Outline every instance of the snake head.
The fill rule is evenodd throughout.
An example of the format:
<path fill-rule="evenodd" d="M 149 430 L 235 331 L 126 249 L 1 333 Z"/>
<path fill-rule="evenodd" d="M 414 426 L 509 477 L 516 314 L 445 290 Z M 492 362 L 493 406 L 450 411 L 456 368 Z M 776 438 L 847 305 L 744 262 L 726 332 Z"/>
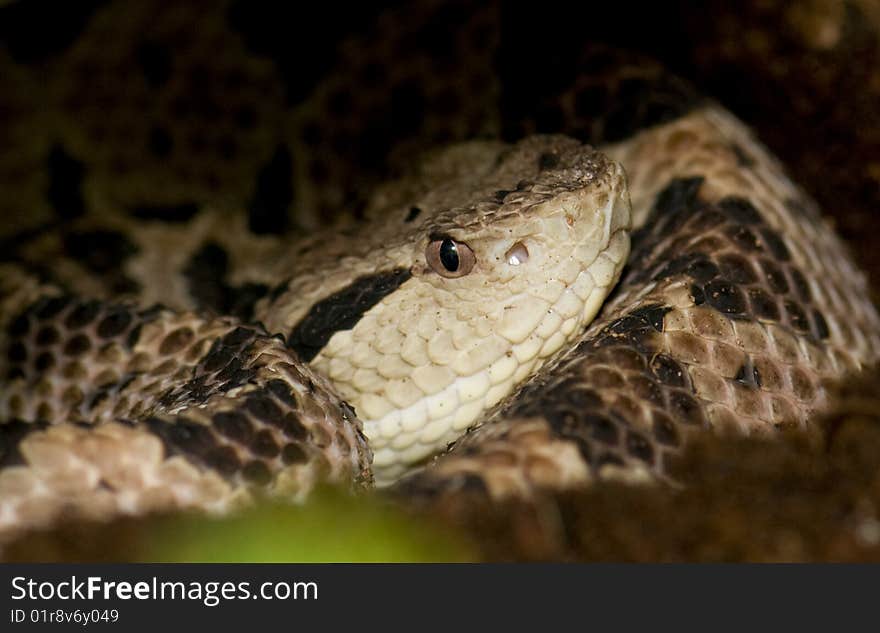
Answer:
<path fill-rule="evenodd" d="M 344 314 L 357 303 L 362 310 L 323 342 L 311 364 L 330 377 L 343 397 L 355 407 L 375 453 L 374 471 L 378 484 L 391 482 L 411 465 L 445 448 L 556 354 L 590 322 L 618 278 L 629 251 L 630 206 L 624 174 L 620 165 L 572 139 L 555 136 L 533 138 L 497 151 L 487 166 L 457 171 L 453 179 L 439 183 L 399 210 L 408 220 L 389 230 L 385 224 L 363 234 L 372 251 L 348 258 L 348 273 L 366 257 L 381 262 L 376 273 L 364 275 L 323 302 L 315 322 L 325 324 L 331 311 Z M 413 222 L 413 208 L 420 212 Z"/>

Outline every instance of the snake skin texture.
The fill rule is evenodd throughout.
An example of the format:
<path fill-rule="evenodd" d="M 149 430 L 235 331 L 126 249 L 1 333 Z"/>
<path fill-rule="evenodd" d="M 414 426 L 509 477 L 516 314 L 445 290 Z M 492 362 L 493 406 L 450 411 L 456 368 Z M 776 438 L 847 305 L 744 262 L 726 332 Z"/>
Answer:
<path fill-rule="evenodd" d="M 123 295 L 117 269 L 103 277 L 72 272 L 67 284 L 82 290 L 104 285 L 105 300 L 76 298 L 27 274 L 21 265 L 7 265 L 6 278 L 0 415 L 6 422 L 5 467 L 0 473 L 0 503 L 8 530 L 46 525 L 62 516 L 87 518 L 183 508 L 225 512 L 260 496 L 297 500 L 304 498 L 318 480 L 354 485 L 391 482 L 409 466 L 444 448 L 565 345 L 593 317 L 617 279 L 628 252 L 629 204 L 621 167 L 575 141 L 559 137 L 534 137 L 512 147 L 501 144 L 470 147 L 483 169 L 460 172 L 461 149 L 438 153 L 424 168 L 423 196 L 414 197 L 409 179 L 405 205 L 398 209 L 393 184 L 384 189 L 382 201 L 391 205 L 356 244 L 332 234 L 277 245 L 300 258 L 318 248 L 311 267 L 252 296 L 253 327 L 238 319 L 157 306 L 143 309 L 143 296 L 174 295 L 154 286 L 163 278 L 143 263 L 168 261 L 145 242 L 125 275 L 141 304 L 110 301 Z M 445 279 L 426 264 L 425 253 L 437 235 L 462 240 L 479 261 L 471 273 L 459 279 Z M 20 252 L 35 258 L 59 241 L 95 240 L 104 233 L 83 222 L 60 236 L 45 233 Z M 276 270 L 297 271 L 297 261 L 278 255 Z M 153 233 L 152 246 L 169 242 Z M 273 338 L 268 332 L 290 332 Z"/>
<path fill-rule="evenodd" d="M 467 82 L 446 71 L 435 53 L 405 54 L 410 32 L 430 41 L 442 3 L 399 8 L 341 46 L 336 66 L 306 96 L 295 100 L 278 67 L 245 52 L 247 42 L 211 13 L 194 32 L 185 9 L 150 22 L 162 2 L 144 2 L 128 13 L 120 2 L 97 10 L 64 55 L 48 64 L 48 99 L 65 105 L 56 112 L 28 102 L 35 80 L 2 50 L 0 66 L 11 70 L 11 145 L 32 137 L 32 147 L 12 161 L 0 155 L 0 179 L 10 184 L 23 169 L 18 205 L 32 205 L 33 218 L 12 209 L 0 270 L 0 539 L 67 521 L 190 509 L 223 514 L 267 497 L 299 501 L 324 480 L 360 492 L 378 483 L 404 504 L 433 503 L 464 491 L 495 501 L 593 484 L 602 479 L 675 484 L 676 458 L 694 433 L 772 435 L 782 428 L 803 428 L 829 406 L 828 389 L 880 358 L 880 319 L 867 294 L 866 281 L 820 211 L 741 121 L 654 63 L 599 49 L 574 61 L 592 70 L 536 92 L 528 79 L 499 84 L 492 53 L 503 47 L 496 4 L 473 11 L 454 34 L 452 66 L 470 65 Z M 379 126 L 387 93 L 402 129 Z M 395 177 L 378 183 L 385 172 L 372 152 L 381 152 Z M 28 168 L 38 156 L 48 155 L 49 174 Z M 241 4 L 220 2 L 233 18 Z M 442 258 L 455 246 L 455 266 Z M 61 217 L 41 224 L 40 214 Z"/>
<path fill-rule="evenodd" d="M 807 428 L 811 417 L 828 406 L 825 385 L 878 360 L 878 314 L 868 299 L 864 278 L 848 258 L 844 246 L 823 221 L 814 204 L 786 178 L 779 165 L 736 119 L 717 107 L 707 107 L 674 122 L 639 134 L 631 141 L 607 148 L 609 153 L 631 167 L 634 216 L 640 218 L 629 265 L 615 297 L 567 355 L 431 467 L 400 482 L 401 492 L 433 495 L 468 487 L 497 498 L 528 495 L 538 488 L 564 488 L 616 476 L 634 482 L 673 477 L 675 458 L 691 433 L 706 431 L 763 436 L 784 428 Z"/>
<path fill-rule="evenodd" d="M 7 265 L 3 270 L 8 300 L 31 305 L 6 325 L 2 416 L 4 420 L 0 478 L 0 534 L 44 526 L 64 518 L 92 518 L 196 507 L 214 513 L 226 512 L 264 494 L 302 500 L 319 480 L 357 487 L 370 483 L 371 453 L 354 412 L 335 395 L 326 381 L 303 365 L 279 339 L 229 318 L 208 319 L 190 312 L 175 313 L 160 307 L 144 310 L 129 305 L 77 299 L 48 288 Z M 40 297 L 29 303 L 26 295 Z"/>
<path fill-rule="evenodd" d="M 445 447 L 556 353 L 592 319 L 619 276 L 628 252 L 629 207 L 622 169 L 570 139 L 535 137 L 483 157 L 493 167 L 477 178 L 472 171 L 436 186 L 419 198 L 410 190 L 406 204 L 382 211 L 382 220 L 366 231 L 372 235 L 323 268 L 316 258 L 317 275 L 296 275 L 277 299 L 256 306 L 256 316 L 272 331 L 290 332 L 287 343 L 317 370 L 327 375 L 342 395 L 359 412 L 374 451 L 373 469 L 378 483 L 387 484 L 417 462 Z M 450 280 L 430 268 L 425 253 L 437 236 L 457 239 L 473 253 L 477 261 L 471 273 Z M 459 150 L 437 156 L 427 172 L 461 160 Z M 382 298 L 352 319 L 351 306 L 368 301 L 357 295 L 372 293 Z M 319 302 L 303 300 L 308 297 L 323 297 Z M 415 208 L 420 214 L 406 222 Z M 346 314 L 346 323 L 334 315 Z"/>

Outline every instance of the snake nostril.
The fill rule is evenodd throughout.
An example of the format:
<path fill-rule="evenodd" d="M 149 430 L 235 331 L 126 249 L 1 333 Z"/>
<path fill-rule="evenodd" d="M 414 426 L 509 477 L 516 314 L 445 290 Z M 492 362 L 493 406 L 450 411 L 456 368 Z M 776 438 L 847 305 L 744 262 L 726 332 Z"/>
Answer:
<path fill-rule="evenodd" d="M 506 252 L 505 256 L 509 265 L 514 266 L 518 266 L 528 261 L 529 257 L 529 252 L 526 246 L 521 242 L 517 242 Z"/>

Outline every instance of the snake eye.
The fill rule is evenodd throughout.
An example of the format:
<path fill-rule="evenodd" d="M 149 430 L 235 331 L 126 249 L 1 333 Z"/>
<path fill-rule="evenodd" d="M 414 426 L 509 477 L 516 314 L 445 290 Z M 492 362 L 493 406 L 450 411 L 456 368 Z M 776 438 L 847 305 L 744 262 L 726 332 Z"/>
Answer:
<path fill-rule="evenodd" d="M 443 277 L 452 278 L 464 276 L 471 271 L 475 263 L 475 257 L 473 251 L 465 244 L 447 237 L 432 240 L 428 245 L 426 251 L 426 259 L 430 267 Z"/>

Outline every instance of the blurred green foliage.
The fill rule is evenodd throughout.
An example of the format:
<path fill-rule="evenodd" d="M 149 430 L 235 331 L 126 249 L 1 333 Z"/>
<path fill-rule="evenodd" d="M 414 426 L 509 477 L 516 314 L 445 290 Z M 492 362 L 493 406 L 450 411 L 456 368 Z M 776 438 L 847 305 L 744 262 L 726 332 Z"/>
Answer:
<path fill-rule="evenodd" d="M 375 562 L 464 561 L 475 559 L 467 546 L 444 530 L 407 516 L 374 498 L 356 498 L 327 488 L 314 494 L 306 504 L 297 506 L 275 504 L 260 506 L 228 518 L 214 519 L 193 516 L 169 518 L 155 529 L 137 557 L 143 561 L 235 562 Z"/>

